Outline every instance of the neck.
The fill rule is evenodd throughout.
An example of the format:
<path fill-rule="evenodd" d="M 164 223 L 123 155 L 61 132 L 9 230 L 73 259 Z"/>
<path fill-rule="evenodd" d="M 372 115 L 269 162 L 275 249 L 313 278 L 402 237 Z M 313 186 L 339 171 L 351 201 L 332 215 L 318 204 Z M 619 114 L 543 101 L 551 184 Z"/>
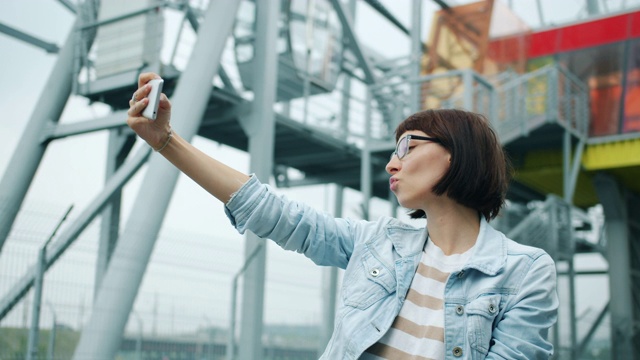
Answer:
<path fill-rule="evenodd" d="M 455 203 L 448 206 L 442 206 L 437 209 L 430 209 L 427 213 L 427 228 L 431 241 L 443 251 L 447 255 L 458 254 L 463 253 L 475 245 L 479 233 L 480 223 L 480 219 L 478 213 L 474 210 Z"/>

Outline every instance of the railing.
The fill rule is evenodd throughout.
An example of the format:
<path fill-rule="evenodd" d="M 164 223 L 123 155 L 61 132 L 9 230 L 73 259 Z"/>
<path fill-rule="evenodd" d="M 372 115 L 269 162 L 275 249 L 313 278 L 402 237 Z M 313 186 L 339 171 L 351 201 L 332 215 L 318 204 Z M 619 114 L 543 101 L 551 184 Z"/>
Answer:
<path fill-rule="evenodd" d="M 497 111 L 496 116 L 492 118 L 494 126 L 504 144 L 519 136 L 527 136 L 531 130 L 545 123 L 557 123 L 569 131 L 575 136 L 582 139 L 586 138 L 588 133 L 589 108 L 588 91 L 586 86 L 572 74 L 560 66 L 555 65 L 541 68 L 530 73 L 515 77 L 505 82 L 497 88 Z"/>
<path fill-rule="evenodd" d="M 549 195 L 545 201 L 535 206 L 532 210 L 524 209 L 516 205 L 514 211 L 507 208 L 494 225 L 498 229 L 507 233 L 508 237 L 522 244 L 543 248 L 554 260 L 566 260 L 572 258 L 575 248 L 575 242 L 572 227 L 572 210 L 570 205 L 557 196 Z"/>
<path fill-rule="evenodd" d="M 480 113 L 490 118 L 493 114 L 495 109 L 494 88 L 492 84 L 474 71 L 468 70 L 455 70 L 440 74 L 427 75 L 414 79 L 401 79 L 369 87 L 370 93 L 375 94 L 380 98 L 387 99 L 388 103 L 382 104 L 377 101 L 371 101 L 371 117 L 367 120 L 371 121 L 372 131 L 368 132 L 373 140 L 387 141 L 392 138 L 392 132 L 398 124 L 416 110 L 434 108 L 462 108 Z M 384 114 L 392 114 L 393 121 L 386 123 Z M 364 124 L 366 120 L 361 120 Z"/>

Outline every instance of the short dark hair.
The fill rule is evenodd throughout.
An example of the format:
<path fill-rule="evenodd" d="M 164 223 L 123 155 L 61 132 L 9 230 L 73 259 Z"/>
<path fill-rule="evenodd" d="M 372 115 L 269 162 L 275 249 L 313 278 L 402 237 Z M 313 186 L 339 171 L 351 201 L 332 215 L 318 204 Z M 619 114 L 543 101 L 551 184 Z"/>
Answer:
<path fill-rule="evenodd" d="M 418 130 L 438 139 L 441 145 L 451 153 L 451 164 L 449 169 L 432 189 L 436 195 L 445 195 L 463 205 L 476 210 L 488 221 L 496 217 L 504 204 L 506 195 L 511 177 L 511 166 L 487 118 L 480 114 L 456 109 L 431 109 L 418 112 L 410 116 L 398 125 L 395 134 L 397 142 L 402 135 L 408 131 Z M 423 210 L 414 210 L 409 214 L 413 218 L 427 217 Z"/>

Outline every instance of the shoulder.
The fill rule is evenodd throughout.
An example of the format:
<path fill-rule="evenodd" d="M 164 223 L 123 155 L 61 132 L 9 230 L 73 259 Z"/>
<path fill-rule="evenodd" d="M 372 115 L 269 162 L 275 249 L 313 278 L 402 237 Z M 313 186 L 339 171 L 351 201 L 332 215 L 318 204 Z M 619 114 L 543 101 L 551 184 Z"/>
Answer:
<path fill-rule="evenodd" d="M 542 271 L 553 272 L 555 275 L 555 263 L 551 256 L 543 249 L 536 247 L 522 244 L 510 239 L 507 239 L 507 256 L 512 258 L 515 257 L 523 259 L 523 263 L 528 265 L 529 270 L 539 269 Z"/>
<path fill-rule="evenodd" d="M 553 259 L 544 249 L 537 247 L 523 244 L 508 238 L 504 237 L 507 249 L 507 270 L 516 278 L 520 278 L 519 285 L 520 289 L 529 287 L 531 281 L 531 277 L 542 278 L 547 278 L 550 282 L 555 283 L 556 271 L 556 266 Z"/>
<path fill-rule="evenodd" d="M 488 227 L 492 233 L 493 236 L 500 238 L 506 250 L 507 257 L 517 257 L 532 261 L 548 259 L 552 262 L 551 257 L 545 249 L 527 244 L 522 243 L 508 237 L 500 231 L 492 227 Z"/>

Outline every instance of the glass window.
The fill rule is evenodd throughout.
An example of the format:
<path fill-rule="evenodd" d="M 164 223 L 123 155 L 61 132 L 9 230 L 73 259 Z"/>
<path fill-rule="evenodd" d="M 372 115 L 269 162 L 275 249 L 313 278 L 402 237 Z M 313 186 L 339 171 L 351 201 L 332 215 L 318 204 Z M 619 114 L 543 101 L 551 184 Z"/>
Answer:
<path fill-rule="evenodd" d="M 563 65 L 571 72 L 588 85 L 590 98 L 590 136 L 600 136 L 617 134 L 619 130 L 622 90 L 622 73 L 624 58 L 624 43 L 616 43 L 564 53 L 558 55 L 558 62 Z"/>
<path fill-rule="evenodd" d="M 622 126 L 622 132 L 624 133 L 640 131 L 640 40 L 635 40 L 630 43 L 628 60 L 627 64 L 625 93 L 624 102 L 624 114 Z"/>

